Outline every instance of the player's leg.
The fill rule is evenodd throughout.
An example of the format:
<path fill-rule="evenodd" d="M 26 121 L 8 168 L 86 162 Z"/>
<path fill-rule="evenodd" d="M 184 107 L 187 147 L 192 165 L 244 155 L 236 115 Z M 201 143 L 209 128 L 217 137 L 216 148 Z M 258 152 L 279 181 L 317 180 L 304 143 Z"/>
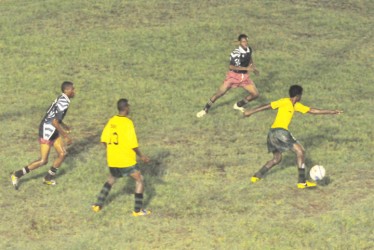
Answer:
<path fill-rule="evenodd" d="M 67 153 L 65 147 L 64 143 L 61 137 L 59 137 L 61 136 L 57 137 L 53 144 L 53 146 L 55 149 L 57 153 L 57 157 L 53 163 L 52 167 L 50 169 L 47 174 L 44 178 L 44 182 L 45 184 L 54 185 L 56 184 L 56 181 L 54 179 L 55 176 L 59 167 L 60 167 L 63 162 L 65 158 Z"/>
<path fill-rule="evenodd" d="M 138 170 L 137 170 L 130 174 L 130 175 L 135 181 L 136 182 L 135 191 L 135 202 L 134 207 L 133 216 L 141 216 L 150 214 L 150 211 L 148 211 L 144 209 L 142 209 L 143 205 L 144 182 L 144 179 L 140 171 Z"/>
<path fill-rule="evenodd" d="M 298 188 L 314 187 L 316 184 L 312 182 L 310 182 L 306 180 L 305 171 L 305 151 L 302 145 L 298 143 L 294 143 L 293 146 L 292 151 L 296 154 L 296 158 L 298 169 L 298 185 L 297 183 Z"/>
<path fill-rule="evenodd" d="M 282 153 L 278 151 L 274 151 L 273 154 L 273 158 L 267 162 L 266 162 L 264 166 L 255 173 L 254 176 L 251 177 L 251 182 L 255 183 L 256 182 L 263 178 L 266 173 L 273 167 L 281 162 L 282 158 Z"/>
<path fill-rule="evenodd" d="M 112 172 L 117 170 L 119 169 L 114 169 L 110 168 L 111 170 L 108 178 L 101 189 L 97 198 L 97 202 L 92 205 L 92 210 L 95 212 L 99 212 L 102 208 L 107 197 L 112 187 L 116 181 L 117 179 L 117 177 L 113 176 L 113 174 Z"/>
<path fill-rule="evenodd" d="M 243 112 L 244 112 L 244 110 L 243 106 L 247 104 L 249 102 L 259 97 L 259 92 L 256 86 L 253 82 L 252 80 L 248 79 L 248 84 L 241 86 L 250 94 L 244 98 L 236 103 L 235 102 L 234 108 Z"/>
<path fill-rule="evenodd" d="M 21 169 L 17 171 L 16 171 L 11 175 L 11 179 L 13 186 L 18 190 L 18 186 L 19 178 L 33 170 L 37 169 L 39 167 L 47 164 L 48 162 L 48 158 L 51 146 L 50 143 L 42 143 L 41 141 L 40 146 L 40 158 Z"/>
<path fill-rule="evenodd" d="M 201 117 L 205 115 L 209 110 L 215 101 L 224 95 L 230 89 L 229 84 L 230 83 L 224 82 L 218 89 L 216 92 L 209 100 L 201 111 L 197 113 L 197 117 Z"/>

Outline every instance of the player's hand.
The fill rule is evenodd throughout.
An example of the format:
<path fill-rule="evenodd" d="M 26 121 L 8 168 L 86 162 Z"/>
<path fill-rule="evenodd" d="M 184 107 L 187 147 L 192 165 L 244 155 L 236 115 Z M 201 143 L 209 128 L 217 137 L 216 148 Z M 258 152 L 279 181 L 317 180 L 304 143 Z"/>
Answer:
<path fill-rule="evenodd" d="M 255 68 L 256 67 L 252 64 L 249 64 L 247 68 L 247 71 L 249 71 L 253 72 Z"/>
<path fill-rule="evenodd" d="M 335 109 L 334 114 L 342 114 L 344 112 L 340 110 L 336 110 Z"/>
<path fill-rule="evenodd" d="M 66 145 L 71 145 L 72 143 L 72 139 L 68 136 L 67 135 L 65 136 L 64 137 Z"/>
<path fill-rule="evenodd" d="M 145 163 L 149 163 L 150 160 L 147 156 L 143 155 L 139 158 Z"/>
<path fill-rule="evenodd" d="M 70 132 L 71 134 L 71 128 L 65 124 L 63 123 L 60 124 L 61 126 L 65 131 L 65 132 L 69 134 Z"/>

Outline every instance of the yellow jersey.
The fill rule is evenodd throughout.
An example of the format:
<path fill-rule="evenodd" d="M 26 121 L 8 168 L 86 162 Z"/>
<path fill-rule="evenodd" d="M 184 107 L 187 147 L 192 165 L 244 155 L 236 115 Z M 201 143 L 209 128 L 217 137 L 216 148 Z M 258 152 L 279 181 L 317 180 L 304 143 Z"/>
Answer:
<path fill-rule="evenodd" d="M 278 109 L 277 115 L 274 122 L 271 127 L 272 128 L 282 128 L 288 131 L 288 127 L 292 119 L 294 112 L 296 111 L 300 112 L 304 114 L 308 112 L 310 109 L 310 107 L 304 105 L 298 102 L 296 102 L 294 106 L 290 98 L 283 98 L 276 101 L 270 103 L 272 109 Z"/>
<path fill-rule="evenodd" d="M 109 167 L 122 168 L 130 167 L 136 165 L 136 153 L 133 149 L 138 147 L 138 143 L 137 138 L 132 120 L 124 116 L 115 115 L 111 118 L 105 126 L 101 136 L 101 142 L 106 143 L 107 147 L 107 163 Z"/>

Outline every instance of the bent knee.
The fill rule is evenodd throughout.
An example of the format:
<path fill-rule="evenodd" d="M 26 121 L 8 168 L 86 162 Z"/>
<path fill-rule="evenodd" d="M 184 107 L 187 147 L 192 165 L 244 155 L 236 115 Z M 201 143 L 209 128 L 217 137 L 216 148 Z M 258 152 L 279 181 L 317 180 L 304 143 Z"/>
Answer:
<path fill-rule="evenodd" d="M 299 149 L 295 151 L 297 155 L 298 156 L 299 156 L 303 157 L 305 153 L 305 150 L 303 149 Z"/>
<path fill-rule="evenodd" d="M 58 155 L 59 158 L 65 158 L 67 154 L 67 152 L 65 151 L 63 152 L 59 152 Z"/>
<path fill-rule="evenodd" d="M 280 163 L 281 161 L 281 159 L 273 159 L 272 161 L 273 165 L 276 165 Z"/>
<path fill-rule="evenodd" d="M 143 183 L 144 179 L 143 175 L 142 174 L 138 174 L 138 175 L 133 176 L 136 182 L 141 183 Z"/>
<path fill-rule="evenodd" d="M 275 164 L 279 164 L 281 162 L 282 158 L 277 158 L 279 159 L 275 159 L 274 162 Z"/>
<path fill-rule="evenodd" d="M 46 165 L 48 163 L 48 159 L 40 159 L 38 162 L 40 166 Z"/>

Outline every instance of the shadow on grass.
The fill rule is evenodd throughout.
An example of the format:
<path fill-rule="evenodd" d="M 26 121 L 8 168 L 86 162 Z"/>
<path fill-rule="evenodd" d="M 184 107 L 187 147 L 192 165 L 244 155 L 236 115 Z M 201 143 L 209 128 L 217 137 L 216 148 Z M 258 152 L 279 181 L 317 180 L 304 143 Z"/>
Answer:
<path fill-rule="evenodd" d="M 84 156 L 79 157 L 80 154 L 89 150 L 93 147 L 99 145 L 100 141 L 101 131 L 99 131 L 94 134 L 90 136 L 88 136 L 78 141 L 73 143 L 67 150 L 67 156 L 65 161 L 66 167 L 62 166 L 58 173 L 58 177 L 60 177 L 67 173 L 67 172 L 73 170 L 76 166 L 78 161 L 80 163 L 84 163 L 88 160 L 83 157 Z"/>
<path fill-rule="evenodd" d="M 165 174 L 165 164 L 163 163 L 164 159 L 170 155 L 169 151 L 163 151 L 152 157 L 150 162 L 147 164 L 139 164 L 143 177 L 144 175 L 145 191 L 145 198 L 143 202 L 143 207 L 146 208 L 150 203 L 153 198 L 157 195 L 156 186 L 160 184 L 164 184 L 163 177 Z M 134 194 L 135 185 L 135 181 L 131 178 L 127 178 L 125 185 L 121 190 L 117 192 L 112 195 L 109 195 L 106 201 L 106 206 L 118 197 L 124 194 Z M 120 183 L 120 180 L 116 181 Z"/>

